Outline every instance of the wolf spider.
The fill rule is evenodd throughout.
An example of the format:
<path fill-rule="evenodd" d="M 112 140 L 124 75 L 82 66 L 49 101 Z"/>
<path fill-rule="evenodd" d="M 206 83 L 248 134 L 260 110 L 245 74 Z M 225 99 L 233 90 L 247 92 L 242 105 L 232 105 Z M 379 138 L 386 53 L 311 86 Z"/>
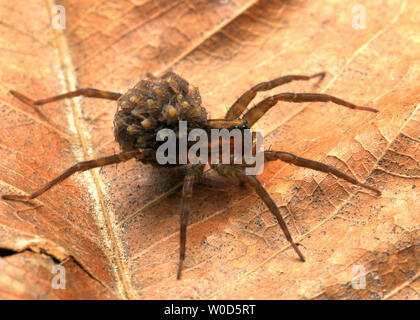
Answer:
<path fill-rule="evenodd" d="M 241 95 L 229 109 L 223 119 L 207 119 L 206 109 L 201 106 L 201 99 L 198 89 L 173 72 L 167 72 L 160 79 L 149 75 L 124 94 L 86 88 L 35 101 L 16 91 L 10 93 L 26 104 L 37 106 L 72 97 L 81 96 L 117 100 L 118 107 L 114 120 L 114 135 L 122 150 L 121 153 L 92 160 L 77 163 L 30 195 L 2 195 L 3 200 L 28 200 L 36 198 L 74 173 L 94 168 L 126 161 L 133 158 L 141 162 L 159 166 L 156 160 L 156 151 L 159 145 L 155 138 L 159 129 L 170 128 L 179 133 L 179 120 L 187 121 L 189 131 L 194 128 L 209 130 L 213 128 L 233 130 L 238 128 L 242 130 L 251 128 L 266 112 L 280 101 L 299 103 L 304 102 L 331 102 L 351 109 L 378 112 L 376 109 L 359 106 L 330 95 L 315 93 L 280 93 L 264 99 L 253 107 L 246 109 L 258 92 L 269 90 L 292 81 L 318 79 L 318 84 L 325 76 L 325 71 L 310 76 L 300 75 L 291 75 L 283 76 L 267 82 L 259 83 Z M 223 176 L 251 186 L 276 218 L 288 242 L 302 261 L 306 260 L 291 235 L 275 203 L 256 177 L 244 174 L 244 167 L 230 163 L 226 164 L 211 164 L 210 166 Z M 187 163 L 182 193 L 180 221 L 180 251 L 177 278 L 180 279 L 185 256 L 187 223 L 193 191 L 193 186 L 203 173 L 205 164 L 195 164 Z M 333 167 L 319 162 L 299 157 L 291 153 L 280 151 L 264 151 L 264 162 L 279 160 L 299 166 L 332 174 L 353 184 L 371 190 L 380 195 L 380 191 L 353 178 Z M 174 167 L 180 166 L 178 162 Z"/>

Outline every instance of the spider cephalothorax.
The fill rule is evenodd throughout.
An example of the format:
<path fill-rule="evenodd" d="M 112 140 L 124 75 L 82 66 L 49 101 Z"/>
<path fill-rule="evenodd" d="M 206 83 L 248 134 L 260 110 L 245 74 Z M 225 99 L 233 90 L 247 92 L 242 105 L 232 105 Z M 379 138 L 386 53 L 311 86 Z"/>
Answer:
<path fill-rule="evenodd" d="M 197 88 L 193 87 L 185 80 L 173 72 L 169 72 L 160 78 L 150 77 L 139 82 L 125 94 L 103 91 L 89 88 L 81 89 L 45 99 L 35 101 L 15 91 L 10 92 L 21 101 L 34 106 L 76 96 L 86 96 L 114 100 L 118 100 L 118 109 L 114 119 L 115 137 L 122 150 L 119 154 L 77 163 L 30 195 L 2 195 L 3 200 L 29 200 L 37 197 L 76 172 L 126 161 L 133 158 L 143 162 L 159 165 L 156 154 L 162 140 L 157 139 L 161 129 L 171 129 L 179 139 L 181 121 L 187 125 L 187 133 L 193 129 L 198 128 L 208 131 L 210 129 L 244 130 L 251 127 L 272 107 L 280 101 L 298 102 L 326 102 L 330 101 L 348 108 L 376 112 L 373 108 L 357 106 L 351 103 L 330 95 L 314 93 L 281 93 L 268 97 L 248 110 L 248 106 L 259 91 L 266 91 L 295 80 L 309 80 L 318 77 L 320 82 L 325 76 L 324 71 L 310 76 L 298 75 L 283 76 L 270 81 L 257 84 L 240 96 L 228 111 L 223 119 L 207 119 L 207 112 L 201 105 L 201 99 Z M 209 165 L 221 175 L 242 184 L 246 183 L 252 186 L 276 218 L 288 241 L 303 262 L 304 257 L 291 235 L 275 203 L 255 176 L 246 174 L 245 167 L 229 162 L 224 164 L 218 163 Z M 180 279 L 185 253 L 187 224 L 194 184 L 204 172 L 204 163 L 192 164 L 188 159 L 182 194 L 180 230 L 180 257 L 177 278 Z M 287 152 L 270 150 L 262 152 L 264 162 L 279 160 L 296 165 L 332 174 L 353 184 L 369 189 L 380 195 L 380 191 L 353 178 L 333 167 L 319 162 L 299 157 Z"/>

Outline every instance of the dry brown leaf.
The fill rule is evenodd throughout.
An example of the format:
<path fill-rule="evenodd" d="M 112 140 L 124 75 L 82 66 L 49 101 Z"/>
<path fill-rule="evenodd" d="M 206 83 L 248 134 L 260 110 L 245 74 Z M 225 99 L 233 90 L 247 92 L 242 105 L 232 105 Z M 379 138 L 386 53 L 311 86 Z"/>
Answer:
<path fill-rule="evenodd" d="M 203 184 L 196 186 L 188 230 L 187 255 L 182 280 L 177 281 L 180 179 L 174 171 L 149 168 L 133 161 L 73 176 L 28 205 L 0 200 L 0 298 L 84 299 L 89 298 L 176 298 L 263 299 L 304 298 L 419 299 L 420 223 L 420 47 L 419 42 L 420 8 L 414 1 L 374 0 L 363 4 L 366 11 L 366 29 L 352 29 L 353 8 L 360 1 L 122 1 L 64 0 L 56 2 L 67 9 L 67 29 L 62 32 L 52 29 L 50 24 L 53 1 L 27 1 L 23 7 L 0 0 L 1 117 L 0 122 L 0 193 L 31 192 L 75 162 L 117 152 L 111 127 L 116 103 L 87 98 L 45 105 L 39 113 L 13 98 L 7 91 L 16 89 L 38 99 L 80 87 L 91 87 L 123 92 L 148 72 L 158 75 L 171 68 L 200 88 L 205 106 L 213 117 L 221 117 L 240 94 L 254 84 L 287 74 L 310 74 L 326 70 L 328 75 L 318 90 L 307 83 L 294 83 L 274 91 L 308 92 L 316 90 L 332 94 L 359 104 L 379 108 L 380 114 L 356 112 L 330 104 L 313 103 L 293 104 L 283 103 L 272 109 L 255 127 L 265 130 L 265 148 L 287 151 L 332 165 L 378 188 L 384 193 L 379 197 L 325 174 L 276 162 L 267 164 L 261 179 L 281 210 L 296 240 L 304 246 L 305 263 L 298 261 L 271 214 L 253 192 L 248 193 L 209 172 Z M 67 270 L 67 290 L 51 289 L 51 267 L 61 261 Z M 353 289 L 352 282 L 360 265 L 366 270 L 366 289 Z"/>

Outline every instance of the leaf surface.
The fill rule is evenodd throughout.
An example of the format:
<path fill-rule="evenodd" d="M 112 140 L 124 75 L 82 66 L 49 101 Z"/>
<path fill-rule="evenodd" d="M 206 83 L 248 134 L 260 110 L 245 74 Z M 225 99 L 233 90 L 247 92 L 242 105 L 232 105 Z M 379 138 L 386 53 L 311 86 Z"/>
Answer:
<path fill-rule="evenodd" d="M 81 98 L 43 106 L 37 111 L 13 98 L 7 91 L 14 89 L 38 99 L 81 87 L 88 87 L 123 92 L 150 72 L 158 76 L 171 68 L 200 89 L 204 104 L 212 118 L 220 118 L 240 94 L 255 84 L 288 74 L 313 74 L 324 70 L 329 73 L 318 89 L 308 82 L 297 82 L 258 95 L 256 101 L 278 92 L 324 92 L 359 104 L 380 109 L 379 113 L 358 112 L 328 103 L 279 103 L 254 126 L 265 131 L 265 149 L 288 151 L 303 157 L 327 163 L 382 190 L 381 197 L 325 174 L 277 162 L 266 164 L 264 173 L 259 177 L 279 207 L 307 259 L 305 263 L 298 261 L 272 215 L 250 188 L 244 189 L 208 171 L 202 184 L 195 185 L 187 238 L 187 253 L 182 280 L 177 281 L 175 275 L 178 262 L 180 185 L 182 178 L 177 171 L 144 166 L 134 161 L 75 175 L 29 204 L 0 201 L 0 296 L 8 298 L 84 299 L 88 298 L 187 299 L 209 298 L 228 299 L 352 299 L 419 299 L 420 82 L 419 10 L 414 1 L 371 1 L 365 4 L 366 29 L 353 29 L 355 1 L 145 1 L 57 1 L 67 9 L 66 30 L 53 30 L 50 25 L 52 8 L 55 2 L 35 1 L 16 9 L 5 1 L 0 1 L 1 126 L 0 143 L 0 193 L 30 193 L 75 162 L 119 152 L 113 137 L 112 121 L 116 108 L 115 101 Z M 66 267 L 68 288 L 63 292 L 50 289 L 49 284 L 54 275 L 49 269 L 59 261 Z M 365 287 L 357 289 L 362 283 L 356 277 L 365 274 Z"/>

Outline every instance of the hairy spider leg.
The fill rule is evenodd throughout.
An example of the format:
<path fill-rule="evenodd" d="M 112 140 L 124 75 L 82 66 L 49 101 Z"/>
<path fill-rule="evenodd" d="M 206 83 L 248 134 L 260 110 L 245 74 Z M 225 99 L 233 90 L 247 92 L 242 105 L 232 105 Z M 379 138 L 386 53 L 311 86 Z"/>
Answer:
<path fill-rule="evenodd" d="M 190 211 L 190 203 L 193 193 L 193 186 L 200 178 L 202 176 L 205 165 L 199 164 L 191 166 L 187 169 L 187 173 L 184 180 L 181 203 L 180 226 L 180 249 L 179 264 L 177 273 L 177 277 L 178 281 L 181 277 L 181 274 L 185 257 L 186 245 L 186 237 L 188 218 Z"/>
<path fill-rule="evenodd" d="M 326 74 L 325 72 L 321 72 L 310 76 L 300 75 L 290 75 L 284 76 L 274 79 L 270 81 L 260 83 L 256 85 L 250 89 L 240 96 L 234 104 L 230 107 L 225 116 L 225 119 L 232 120 L 240 117 L 241 115 L 246 109 L 250 102 L 254 99 L 258 92 L 270 90 L 278 86 L 297 80 L 308 80 L 319 77 L 319 79 L 316 85 L 317 85 L 322 81 Z"/>
<path fill-rule="evenodd" d="M 289 163 L 293 164 L 296 166 L 302 167 L 309 168 L 314 170 L 332 174 L 353 184 L 370 190 L 375 192 L 378 196 L 382 193 L 377 189 L 361 182 L 356 179 L 349 176 L 335 168 L 329 165 L 319 162 L 299 157 L 293 154 L 287 152 L 275 151 L 264 151 L 264 162 L 279 160 Z"/>
<path fill-rule="evenodd" d="M 301 261 L 305 261 L 305 259 L 298 247 L 298 244 L 294 242 L 292 237 L 284 220 L 276 204 L 262 185 L 260 181 L 254 176 L 250 175 L 246 175 L 243 169 L 230 165 L 213 165 L 212 167 L 221 175 L 230 179 L 245 183 L 253 187 L 258 195 L 263 201 L 272 213 L 276 218 L 287 240 L 295 251 L 301 260 Z"/>
<path fill-rule="evenodd" d="M 296 103 L 307 102 L 328 102 L 330 101 L 336 104 L 349 108 L 358 110 L 362 110 L 372 112 L 378 112 L 378 110 L 373 108 L 367 107 L 358 106 L 354 104 L 333 96 L 327 94 L 313 93 L 292 93 L 287 92 L 274 95 L 269 97 L 263 100 L 246 112 L 243 118 L 247 121 L 248 125 L 251 127 L 270 109 L 280 101 L 292 102 Z"/>
<path fill-rule="evenodd" d="M 11 89 L 10 93 L 21 101 L 27 104 L 32 106 L 41 105 L 49 103 L 67 98 L 71 98 L 79 96 L 98 98 L 113 100 L 118 100 L 122 94 L 113 92 L 106 91 L 90 88 L 83 88 L 77 90 L 58 95 L 38 100 L 34 100 L 16 91 L 12 90 Z"/>
<path fill-rule="evenodd" d="M 42 187 L 36 191 L 29 195 L 17 195 L 19 194 L 2 195 L 2 200 L 30 200 L 36 198 L 57 184 L 61 182 L 73 174 L 80 171 L 84 171 L 95 168 L 127 161 L 128 160 L 133 158 L 140 159 L 148 159 L 152 160 L 155 159 L 155 154 L 153 150 L 147 149 L 142 150 L 133 150 L 124 152 L 110 156 L 99 158 L 97 159 L 79 162 L 74 165 L 66 170 L 60 175 L 47 183 Z"/>

